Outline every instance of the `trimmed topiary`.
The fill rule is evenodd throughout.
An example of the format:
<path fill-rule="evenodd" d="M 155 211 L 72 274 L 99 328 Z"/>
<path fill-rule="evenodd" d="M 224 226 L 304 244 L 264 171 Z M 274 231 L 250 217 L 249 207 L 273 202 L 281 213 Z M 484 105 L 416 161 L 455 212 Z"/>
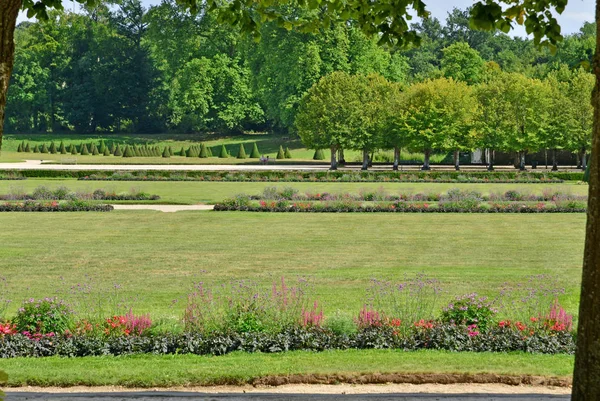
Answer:
<path fill-rule="evenodd" d="M 89 151 L 87 146 L 86 144 L 82 144 L 80 153 L 82 154 L 80 155 L 89 155 Z"/>
<path fill-rule="evenodd" d="M 221 148 L 219 155 L 219 158 L 227 158 L 229 157 L 229 153 L 228 153 L 226 148 L 225 145 L 222 145 Z"/>
<path fill-rule="evenodd" d="M 59 152 L 62 154 L 66 154 L 67 152 L 66 148 L 63 141 L 61 141 L 59 148 Z"/>
<path fill-rule="evenodd" d="M 104 140 L 101 140 L 100 144 L 98 148 L 98 150 L 100 154 L 104 154 L 106 147 Z"/>
<path fill-rule="evenodd" d="M 253 145 L 253 147 L 252 151 L 250 155 L 250 158 L 260 158 L 260 156 L 261 156 L 257 146 L 256 141 Z"/>
<path fill-rule="evenodd" d="M 40 151 L 40 150 L 37 144 L 36 144 L 33 149 L 33 153 L 39 153 Z"/>
<path fill-rule="evenodd" d="M 98 155 L 100 154 L 98 149 L 96 145 L 94 144 L 93 143 L 93 148 L 91 152 L 92 155 Z"/>
<path fill-rule="evenodd" d="M 203 142 L 200 147 L 199 158 L 206 158 L 208 157 L 208 153 L 206 145 Z"/>
<path fill-rule="evenodd" d="M 247 157 L 243 144 L 240 144 L 240 147 L 237 158 L 240 159 L 246 159 Z"/>
<path fill-rule="evenodd" d="M 58 153 L 57 152 L 57 148 L 54 142 L 51 142 L 51 143 L 48 149 L 49 153 L 54 154 Z"/>
<path fill-rule="evenodd" d="M 116 150 L 116 147 L 114 142 L 111 143 L 110 152 L 112 154 L 114 154 Z"/>
<path fill-rule="evenodd" d="M 285 159 L 285 154 L 282 146 L 280 144 L 279 150 L 277 154 L 276 159 L 280 160 L 281 159 Z"/>
<path fill-rule="evenodd" d="M 19 144 L 17 148 L 17 152 L 23 152 L 23 149 L 22 144 Z"/>
<path fill-rule="evenodd" d="M 26 143 L 25 148 L 24 147 L 23 151 L 28 153 L 31 152 L 30 146 L 29 143 Z"/>
<path fill-rule="evenodd" d="M 40 153 L 48 153 L 48 148 L 45 143 L 44 143 L 41 148 L 40 151 Z"/>
<path fill-rule="evenodd" d="M 70 152 L 72 155 L 76 155 L 78 152 L 76 145 L 72 144 L 71 143 Z"/>
<path fill-rule="evenodd" d="M 168 148 L 169 154 L 169 156 L 174 156 L 175 154 L 171 146 L 169 146 Z"/>
<path fill-rule="evenodd" d="M 185 156 L 186 154 L 184 147 L 183 146 L 179 152 L 179 156 Z"/>
<path fill-rule="evenodd" d="M 287 159 L 291 159 L 292 157 L 291 153 L 289 149 L 289 147 L 287 147 L 285 148 L 284 157 Z"/>
<path fill-rule="evenodd" d="M 209 157 L 213 157 L 212 149 L 211 147 L 207 147 L 208 158 Z"/>
<path fill-rule="evenodd" d="M 169 147 L 165 147 L 162 153 L 162 157 L 165 158 L 170 158 L 171 154 L 170 156 L 170 152 L 168 148 Z"/>
<path fill-rule="evenodd" d="M 128 145 L 127 145 L 124 152 L 123 153 L 123 157 L 128 157 L 126 158 L 134 157 L 134 153 L 132 147 Z"/>
<path fill-rule="evenodd" d="M 110 151 L 108 147 L 105 147 L 104 150 L 103 155 L 105 156 L 109 156 L 111 155 Z"/>
<path fill-rule="evenodd" d="M 324 153 L 322 149 L 316 149 L 313 158 L 313 160 L 325 160 L 325 158 Z"/>
<path fill-rule="evenodd" d="M 113 151 L 114 156 L 123 156 L 123 152 L 119 144 L 117 144 L 114 153 Z"/>

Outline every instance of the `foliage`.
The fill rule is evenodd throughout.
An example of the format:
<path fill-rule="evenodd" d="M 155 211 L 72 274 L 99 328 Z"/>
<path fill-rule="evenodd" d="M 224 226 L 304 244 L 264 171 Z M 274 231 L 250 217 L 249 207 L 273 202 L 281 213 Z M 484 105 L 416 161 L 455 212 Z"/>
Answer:
<path fill-rule="evenodd" d="M 441 317 L 441 322 L 459 324 L 483 330 L 490 326 L 491 322 L 496 311 L 486 297 L 478 297 L 476 293 L 472 293 L 464 296 L 458 297 L 447 306 L 444 310 Z"/>
<path fill-rule="evenodd" d="M 32 336 L 45 335 L 53 335 L 63 333 L 70 328 L 73 321 L 73 312 L 63 301 L 53 298 L 46 298 L 42 300 L 36 300 L 32 298 L 24 302 L 15 317 L 13 322 L 20 333 L 27 333 Z"/>
<path fill-rule="evenodd" d="M 247 157 L 243 144 L 240 144 L 240 146 L 237 157 L 239 159 L 246 159 Z"/>
<path fill-rule="evenodd" d="M 260 153 L 257 145 L 254 141 L 252 151 L 250 155 L 250 158 L 260 158 Z"/>

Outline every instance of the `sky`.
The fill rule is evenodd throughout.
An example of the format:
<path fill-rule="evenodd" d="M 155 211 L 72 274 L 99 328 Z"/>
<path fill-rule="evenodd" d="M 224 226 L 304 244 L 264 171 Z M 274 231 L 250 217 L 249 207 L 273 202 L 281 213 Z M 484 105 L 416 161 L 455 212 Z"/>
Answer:
<path fill-rule="evenodd" d="M 562 28 L 563 35 L 576 33 L 585 21 L 591 22 L 594 20 L 595 0 L 570 0 L 562 15 L 558 15 L 558 20 Z M 428 9 L 433 17 L 438 18 L 443 24 L 449 11 L 456 7 L 462 9 L 466 8 L 474 3 L 474 0 L 455 0 L 451 1 L 443 0 L 425 0 Z M 514 36 L 527 36 L 523 27 L 517 26 L 510 34 Z M 159 4 L 161 0 L 141 0 L 147 6 Z M 65 1 L 65 8 L 73 8 L 73 3 L 69 1 Z M 19 18 L 20 21 L 27 20 L 23 14 Z"/>

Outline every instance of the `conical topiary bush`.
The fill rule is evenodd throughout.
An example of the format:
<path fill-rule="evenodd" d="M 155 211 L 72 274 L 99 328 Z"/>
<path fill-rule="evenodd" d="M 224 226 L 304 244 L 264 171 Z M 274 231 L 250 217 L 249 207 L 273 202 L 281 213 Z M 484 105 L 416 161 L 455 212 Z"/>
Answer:
<path fill-rule="evenodd" d="M 58 153 L 57 152 L 57 148 L 54 142 L 51 142 L 51 143 L 48 149 L 49 153 L 54 154 Z"/>
<path fill-rule="evenodd" d="M 100 154 L 104 154 L 106 147 L 104 140 L 101 140 L 100 144 L 98 148 L 98 150 Z"/>
<path fill-rule="evenodd" d="M 186 155 L 184 147 L 182 147 L 179 153 L 180 156 L 184 156 Z"/>
<path fill-rule="evenodd" d="M 36 144 L 33 149 L 33 153 L 39 153 L 40 151 L 39 146 Z"/>
<path fill-rule="evenodd" d="M 110 156 L 111 154 L 111 153 L 108 147 L 105 147 L 104 150 L 103 155 L 106 156 Z"/>
<path fill-rule="evenodd" d="M 41 148 L 40 151 L 40 153 L 48 153 L 48 148 L 45 143 L 44 143 Z"/>
<path fill-rule="evenodd" d="M 115 148 L 115 151 L 113 152 L 114 156 L 123 156 L 123 152 L 119 144 L 117 144 Z"/>
<path fill-rule="evenodd" d="M 252 151 L 250 155 L 250 158 L 260 158 L 260 156 L 261 156 L 257 146 L 256 141 L 253 145 L 253 147 Z"/>
<path fill-rule="evenodd" d="M 27 152 L 27 153 L 31 152 L 31 151 L 29 143 L 26 143 L 25 148 L 24 147 L 23 152 Z"/>
<path fill-rule="evenodd" d="M 324 153 L 322 149 L 316 149 L 313 158 L 313 160 L 325 160 L 325 158 Z"/>
<path fill-rule="evenodd" d="M 202 142 L 199 154 L 200 159 L 201 158 L 206 158 L 208 157 L 208 153 L 206 145 L 203 143 Z"/>
<path fill-rule="evenodd" d="M 71 145 L 70 152 L 72 155 L 76 155 L 78 152 L 76 145 L 72 144 Z"/>
<path fill-rule="evenodd" d="M 114 154 L 116 150 L 116 147 L 114 142 L 111 143 L 110 152 L 112 154 Z"/>
<path fill-rule="evenodd" d="M 123 157 L 125 157 L 129 158 L 134 157 L 134 154 L 131 146 L 127 145 L 124 152 L 123 153 Z"/>
<path fill-rule="evenodd" d="M 279 150 L 277 154 L 276 159 L 280 160 L 281 159 L 285 159 L 285 154 L 282 146 L 280 144 Z"/>
<path fill-rule="evenodd" d="M 229 155 L 225 146 L 226 145 L 222 145 L 219 155 L 219 158 L 228 158 L 229 156 Z"/>
<path fill-rule="evenodd" d="M 240 147 L 237 158 L 240 159 L 246 159 L 247 157 L 243 144 L 240 144 Z"/>
<path fill-rule="evenodd" d="M 20 143 L 17 148 L 17 152 L 23 152 L 23 145 Z"/>
<path fill-rule="evenodd" d="M 291 153 L 289 149 L 289 147 L 287 147 L 285 148 L 284 157 L 287 159 L 291 159 L 292 157 Z"/>
<path fill-rule="evenodd" d="M 209 157 L 213 157 L 212 147 L 211 149 L 211 147 L 207 147 L 208 158 Z"/>
<path fill-rule="evenodd" d="M 91 152 L 92 155 L 99 155 L 99 151 L 96 145 L 94 144 L 93 143 L 93 148 Z"/>
<path fill-rule="evenodd" d="M 67 152 L 66 148 L 63 141 L 62 140 L 59 146 L 59 152 L 62 154 L 66 154 Z"/>
<path fill-rule="evenodd" d="M 171 146 L 168 147 L 169 155 L 170 156 L 174 156 L 175 153 L 174 152 Z"/>
<path fill-rule="evenodd" d="M 171 154 L 171 153 L 168 147 L 165 147 L 162 153 L 162 157 L 165 158 L 170 158 Z"/>
<path fill-rule="evenodd" d="M 85 144 L 84 143 L 81 147 L 81 152 L 80 150 L 81 155 L 89 155 L 89 151 L 87 145 Z"/>

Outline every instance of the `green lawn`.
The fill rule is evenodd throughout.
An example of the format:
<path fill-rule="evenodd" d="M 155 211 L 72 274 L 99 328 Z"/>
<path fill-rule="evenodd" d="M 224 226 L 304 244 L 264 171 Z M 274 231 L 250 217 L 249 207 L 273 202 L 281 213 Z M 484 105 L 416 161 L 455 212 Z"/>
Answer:
<path fill-rule="evenodd" d="M 277 375 L 306 375 L 310 374 L 355 375 L 369 373 L 491 373 L 511 375 L 533 375 L 559 377 L 571 377 L 574 358 L 568 355 L 537 355 L 518 353 L 505 354 L 497 353 L 454 353 L 435 351 L 406 352 L 394 350 L 350 350 L 317 353 L 309 352 L 291 352 L 279 354 L 252 354 L 236 353 L 215 357 L 186 355 L 170 356 L 149 356 L 61 358 L 20 358 L 0 360 L 0 368 L 9 374 L 8 386 L 38 385 L 49 386 L 98 385 L 118 385 L 136 387 L 231 384 L 245 384 L 262 377 Z"/>
<path fill-rule="evenodd" d="M 580 195 L 588 195 L 588 186 L 571 183 L 557 184 L 472 184 L 450 183 L 300 183 L 226 182 L 160 182 L 120 181 L 80 181 L 73 179 L 29 179 L 21 181 L 0 180 L 0 194 L 8 194 L 15 191 L 25 191 L 29 193 L 39 186 L 45 186 L 52 188 L 63 186 L 75 191 L 92 192 L 97 189 L 119 192 L 128 192 L 134 189 L 161 196 L 160 202 L 184 204 L 215 203 L 239 193 L 245 193 L 251 195 L 260 194 L 266 187 L 273 186 L 281 188 L 286 187 L 293 187 L 298 189 L 301 193 L 306 192 L 357 193 L 362 189 L 377 189 L 382 188 L 390 194 L 407 193 L 414 193 L 445 192 L 453 188 L 479 191 L 484 194 L 501 193 L 516 189 L 524 193 L 542 194 L 544 190 L 559 191 Z"/>
<path fill-rule="evenodd" d="M 26 159 L 31 160 L 55 160 L 59 162 L 68 162 L 75 157 L 78 164 L 221 164 L 258 163 L 258 159 L 236 159 L 240 144 L 244 144 L 246 152 L 249 156 L 255 141 L 261 153 L 274 159 L 280 146 L 289 147 L 293 158 L 284 161 L 288 163 L 312 161 L 314 150 L 307 149 L 300 140 L 294 137 L 256 133 L 228 136 L 209 134 L 114 134 L 92 135 L 60 134 L 34 134 L 24 135 L 5 134 L 2 151 L 0 155 L 0 162 L 19 162 Z M 221 159 L 214 157 L 205 159 L 176 156 L 170 158 L 154 157 L 128 158 L 109 156 L 91 156 L 30 153 L 20 153 L 16 152 L 18 146 L 22 141 L 29 142 L 31 147 L 45 143 L 49 145 L 52 140 L 58 146 L 62 140 L 66 146 L 72 143 L 77 144 L 94 142 L 98 143 L 102 138 L 108 143 L 115 142 L 126 144 L 147 144 L 160 147 L 171 146 L 174 152 L 179 152 L 182 147 L 186 149 L 191 145 L 196 145 L 202 142 L 211 147 L 215 157 L 219 155 L 221 145 L 225 145 L 232 158 Z M 357 162 L 362 160 L 362 152 L 349 150 L 344 153 L 347 161 Z M 401 156 L 402 160 L 423 161 L 423 154 L 403 152 Z M 393 151 L 380 151 L 374 160 L 381 161 L 381 156 L 391 161 L 393 157 Z M 436 163 L 445 158 L 446 154 L 432 155 L 431 162 Z M 329 158 L 329 152 L 325 150 L 325 157 Z M 327 159 L 320 163 L 328 163 Z"/>
<path fill-rule="evenodd" d="M 440 280 L 446 291 L 440 299 L 440 306 L 455 296 L 475 291 L 493 296 L 504 282 L 518 282 L 533 274 L 552 274 L 566 287 L 567 292 L 562 301 L 569 312 L 576 312 L 583 250 L 585 216 L 569 214 L 527 215 L 481 215 L 459 214 L 437 215 L 363 214 L 279 214 L 231 212 L 181 212 L 169 214 L 158 212 L 141 211 L 101 213 L 6 213 L 0 215 L 0 222 L 5 229 L 0 248 L 0 273 L 7 278 L 14 311 L 23 298 L 58 295 L 68 298 L 68 287 L 90 275 L 108 285 L 118 283 L 124 286 L 123 295 L 137 297 L 136 310 L 175 319 L 182 315 L 184 297 L 194 282 L 221 283 L 234 279 L 253 279 L 267 284 L 284 275 L 290 281 L 299 276 L 312 278 L 315 296 L 323 303 L 326 314 L 341 309 L 355 314 L 363 303 L 370 278 L 402 280 L 404 276 L 424 272 Z M 172 307 L 173 299 L 180 299 L 179 303 Z"/>

